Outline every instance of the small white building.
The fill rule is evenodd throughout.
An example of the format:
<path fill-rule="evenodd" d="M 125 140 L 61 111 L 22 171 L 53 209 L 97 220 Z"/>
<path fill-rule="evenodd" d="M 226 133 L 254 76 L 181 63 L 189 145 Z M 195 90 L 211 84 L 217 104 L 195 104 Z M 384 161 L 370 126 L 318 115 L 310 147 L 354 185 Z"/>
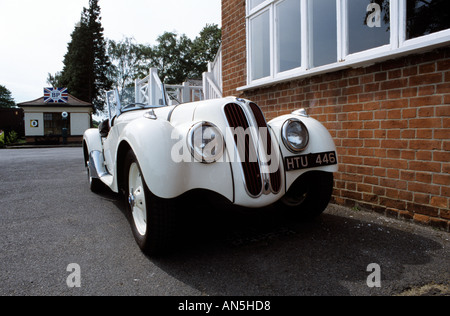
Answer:
<path fill-rule="evenodd" d="M 64 89 L 59 88 L 44 89 L 44 96 L 35 100 L 21 103 L 17 105 L 24 110 L 24 116 L 25 134 L 27 143 L 46 143 L 59 144 L 63 142 L 63 136 L 66 136 L 68 143 L 81 143 L 84 132 L 91 127 L 91 118 L 93 111 L 93 107 L 91 103 L 85 102 L 78 99 L 67 93 Z M 63 135 L 63 129 L 66 129 L 67 134 Z"/>

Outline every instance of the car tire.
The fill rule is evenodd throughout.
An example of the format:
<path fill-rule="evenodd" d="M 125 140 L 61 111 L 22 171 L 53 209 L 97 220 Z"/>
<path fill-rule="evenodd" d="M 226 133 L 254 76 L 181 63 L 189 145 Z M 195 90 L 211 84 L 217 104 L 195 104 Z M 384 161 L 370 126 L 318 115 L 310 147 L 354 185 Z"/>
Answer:
<path fill-rule="evenodd" d="M 298 179 L 293 184 L 281 201 L 288 215 L 295 220 L 312 219 L 321 215 L 326 209 L 332 197 L 334 181 L 333 173 L 316 171 L 312 171 L 304 174 Z"/>
<path fill-rule="evenodd" d="M 129 214 L 132 231 L 135 239 L 140 248 L 145 254 L 153 256 L 167 251 L 172 241 L 174 226 L 173 206 L 170 200 L 163 199 L 159 198 L 151 193 L 146 184 L 138 161 L 134 153 L 130 150 L 125 159 L 125 185 L 127 214 Z"/>

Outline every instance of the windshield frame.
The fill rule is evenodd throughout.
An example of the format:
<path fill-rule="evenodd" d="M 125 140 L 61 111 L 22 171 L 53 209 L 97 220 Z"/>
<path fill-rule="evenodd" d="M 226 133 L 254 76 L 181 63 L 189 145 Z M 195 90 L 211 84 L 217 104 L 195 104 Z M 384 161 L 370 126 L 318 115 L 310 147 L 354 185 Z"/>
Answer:
<path fill-rule="evenodd" d="M 123 113 L 139 110 L 148 109 L 152 109 L 166 107 L 169 105 L 167 101 L 167 96 L 164 84 L 161 84 L 161 97 L 160 101 L 163 104 L 157 105 L 153 105 L 137 102 L 129 103 L 123 106 L 122 105 L 118 88 L 116 88 L 113 90 L 106 92 L 106 100 L 109 119 L 111 123 L 115 117 L 119 117 Z M 113 102 L 111 99 L 109 98 L 113 98 Z M 113 106 L 115 108 L 115 112 L 114 110 Z"/>

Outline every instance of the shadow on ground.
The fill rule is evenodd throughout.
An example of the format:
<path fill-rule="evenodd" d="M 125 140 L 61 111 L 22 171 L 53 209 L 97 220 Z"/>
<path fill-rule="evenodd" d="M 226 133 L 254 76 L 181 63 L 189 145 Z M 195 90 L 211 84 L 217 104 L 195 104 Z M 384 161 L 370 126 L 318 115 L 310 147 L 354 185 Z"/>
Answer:
<path fill-rule="evenodd" d="M 275 207 L 253 212 L 243 212 L 226 208 L 214 209 L 197 206 L 195 211 L 189 210 L 189 216 L 183 216 L 183 226 L 177 237 L 178 246 L 170 253 L 162 257 L 149 259 L 168 274 L 198 290 L 205 295 L 295 296 L 300 295 L 388 295 L 402 292 L 402 277 L 406 265 L 421 266 L 428 264 L 431 259 L 429 252 L 442 249 L 442 244 L 413 233 L 360 219 L 352 218 L 351 210 L 341 208 L 336 210 L 332 207 L 319 219 L 306 222 L 295 222 L 280 214 Z M 382 288 L 369 288 L 366 283 L 370 273 L 366 270 L 370 263 L 378 263 L 382 269 Z"/>

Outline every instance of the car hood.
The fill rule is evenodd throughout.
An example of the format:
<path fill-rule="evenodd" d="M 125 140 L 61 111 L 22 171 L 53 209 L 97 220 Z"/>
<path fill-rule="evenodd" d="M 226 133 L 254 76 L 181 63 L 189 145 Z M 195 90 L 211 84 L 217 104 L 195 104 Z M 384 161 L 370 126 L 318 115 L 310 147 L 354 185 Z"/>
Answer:
<path fill-rule="evenodd" d="M 137 110 L 124 113 L 118 118 L 117 123 L 127 123 L 144 116 L 150 116 L 154 114 L 156 120 L 165 120 L 175 127 L 189 122 L 208 121 L 220 126 L 224 125 L 224 116 L 223 109 L 224 105 L 237 101 L 235 97 L 229 97 L 227 98 L 187 103 L 174 106 L 170 106 L 158 108 Z"/>
<path fill-rule="evenodd" d="M 214 121 L 217 116 L 223 117 L 223 106 L 228 103 L 235 101 L 235 98 L 229 98 L 219 99 L 202 101 L 182 104 L 177 106 L 173 108 L 169 114 L 168 119 L 174 126 L 184 123 L 188 121 L 198 121 L 202 120 L 209 121 Z"/>

